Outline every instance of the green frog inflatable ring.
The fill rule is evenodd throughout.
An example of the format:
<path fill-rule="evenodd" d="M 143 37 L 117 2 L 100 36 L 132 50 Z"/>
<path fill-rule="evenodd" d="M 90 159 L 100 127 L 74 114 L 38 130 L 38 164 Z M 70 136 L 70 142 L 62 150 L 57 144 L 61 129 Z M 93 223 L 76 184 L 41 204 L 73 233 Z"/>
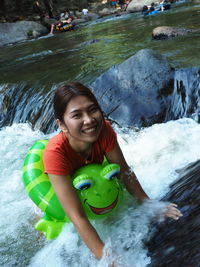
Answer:
<path fill-rule="evenodd" d="M 60 233 L 65 223 L 70 221 L 63 209 L 54 191 L 50 181 L 48 175 L 44 173 L 43 156 L 43 152 L 49 140 L 40 140 L 35 142 L 29 150 L 24 160 L 23 167 L 23 174 L 22 178 L 26 191 L 33 202 L 44 212 L 44 216 L 35 224 L 35 229 L 44 233 L 46 239 L 52 239 L 57 237 Z M 119 165 L 115 164 L 109 164 L 105 159 L 103 164 L 94 164 L 86 165 L 77 170 L 72 177 L 72 184 L 76 190 L 88 219 L 98 219 L 103 218 L 114 212 L 117 209 L 121 202 L 123 197 L 123 190 L 116 176 L 120 171 Z"/>

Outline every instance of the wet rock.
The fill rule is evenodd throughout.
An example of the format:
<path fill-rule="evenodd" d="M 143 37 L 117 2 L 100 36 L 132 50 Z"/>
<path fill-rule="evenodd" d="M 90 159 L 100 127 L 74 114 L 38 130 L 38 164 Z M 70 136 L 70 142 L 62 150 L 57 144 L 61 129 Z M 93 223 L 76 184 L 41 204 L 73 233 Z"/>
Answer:
<path fill-rule="evenodd" d="M 88 12 L 85 16 L 82 12 L 78 12 L 77 10 L 76 15 L 77 16 L 75 17 L 80 18 L 87 20 L 87 21 L 94 20 L 98 19 L 100 16 L 96 13 L 92 12 Z"/>
<path fill-rule="evenodd" d="M 57 20 L 52 18 L 44 18 L 44 24 L 50 29 L 52 24 L 56 22 L 57 22 Z"/>
<path fill-rule="evenodd" d="M 35 31 L 32 31 L 32 36 L 33 38 L 37 38 L 41 36 L 41 33 L 37 31 L 33 30 Z"/>
<path fill-rule="evenodd" d="M 105 16 L 110 15 L 116 13 L 117 13 L 117 9 L 115 8 L 104 8 L 98 12 L 100 16 Z"/>
<path fill-rule="evenodd" d="M 169 219 L 163 223 L 154 227 L 153 229 L 151 238 L 147 244 L 151 258 L 151 263 L 148 267 L 175 267 L 179 266 L 184 267 L 195 267 L 199 266 L 200 260 L 200 253 L 199 249 L 200 241 L 200 216 L 199 218 L 200 210 L 200 159 L 180 171 L 180 178 L 171 185 L 170 191 L 163 200 L 166 200 L 177 204 L 184 215 L 177 221 Z"/>
<path fill-rule="evenodd" d="M 172 120 L 170 119 L 177 120 L 175 119 L 186 117 L 191 118 L 200 123 L 200 93 L 199 95 L 200 89 L 200 68 L 198 67 L 194 67 L 192 68 L 187 68 L 176 70 L 174 78 L 174 88 L 173 93 L 171 98 L 171 102 L 168 109 L 166 116 L 166 120 Z"/>
<path fill-rule="evenodd" d="M 127 11 L 132 12 L 134 12 L 141 11 L 144 5 L 150 6 L 153 1 L 154 0 L 133 0 L 135 1 L 131 1 L 128 6 L 127 9 Z"/>
<path fill-rule="evenodd" d="M 169 96 L 173 93 L 173 82 L 174 72 L 166 58 L 152 50 L 148 49 L 140 50 L 140 51 L 122 63 L 114 66 L 97 78 L 91 85 L 91 87 L 103 109 L 109 118 L 124 126 L 134 126 L 143 127 L 151 125 L 155 123 L 163 122 L 170 102 Z"/>
<path fill-rule="evenodd" d="M 75 25 L 80 25 L 78 24 L 84 23 L 88 21 L 87 18 L 76 18 L 78 19 L 74 19 L 73 22 Z"/>
<path fill-rule="evenodd" d="M 188 68 L 174 71 L 165 57 L 149 49 L 141 50 L 140 51 L 125 61 L 121 64 L 114 66 L 97 78 L 90 86 L 93 90 L 106 115 L 106 117 L 122 126 L 133 126 L 144 127 L 150 125 L 184 117 L 191 117 L 200 123 L 200 68 Z M 35 130 L 39 130 L 45 133 L 52 133 L 56 128 L 52 108 L 52 97 L 57 86 L 43 88 L 39 85 L 31 86 L 24 84 L 3 85 L 0 91 L 0 128 L 7 125 L 11 125 L 14 123 L 30 123 Z M 82 46 L 94 45 L 98 42 L 108 42 L 113 41 L 108 39 L 93 39 L 79 44 Z"/>
<path fill-rule="evenodd" d="M 153 29 L 153 33 L 152 34 L 153 38 L 158 40 L 163 39 L 173 38 L 174 37 L 187 35 L 189 33 L 193 31 L 188 29 L 176 27 L 163 26 L 159 26 L 161 27 L 155 27 L 157 28 Z"/>
<path fill-rule="evenodd" d="M 38 34 L 41 35 L 48 33 L 48 29 L 44 26 L 36 22 L 30 21 L 18 21 L 20 22 L 12 23 L 1 23 L 0 26 L 0 46 L 2 46 L 8 44 L 15 43 L 21 41 L 26 40 L 31 36 L 32 36 L 33 31 L 37 31 Z"/>

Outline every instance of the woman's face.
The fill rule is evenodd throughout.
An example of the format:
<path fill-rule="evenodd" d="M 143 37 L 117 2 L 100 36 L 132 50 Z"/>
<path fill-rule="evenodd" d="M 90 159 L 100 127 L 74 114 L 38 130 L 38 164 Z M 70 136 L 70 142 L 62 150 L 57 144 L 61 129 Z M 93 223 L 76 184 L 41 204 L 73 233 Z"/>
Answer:
<path fill-rule="evenodd" d="M 63 117 L 64 123 L 62 123 L 62 130 L 68 135 L 69 141 L 74 142 L 80 142 L 91 143 L 95 142 L 98 138 L 101 131 L 103 118 L 101 112 L 92 100 L 85 96 L 77 96 L 72 98 L 68 104 L 65 112 Z"/>

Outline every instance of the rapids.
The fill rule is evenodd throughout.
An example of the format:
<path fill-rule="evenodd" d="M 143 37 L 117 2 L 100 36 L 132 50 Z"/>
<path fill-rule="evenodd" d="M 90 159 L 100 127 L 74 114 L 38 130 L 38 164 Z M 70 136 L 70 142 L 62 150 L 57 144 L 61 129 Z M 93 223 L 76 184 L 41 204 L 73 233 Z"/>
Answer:
<path fill-rule="evenodd" d="M 173 5 L 171 10 L 144 19 L 140 14 L 130 14 L 125 16 L 104 18 L 100 20 L 91 22 L 73 32 L 67 32 L 50 37 L 46 36 L 39 39 L 1 48 L 0 53 L 0 101 L 6 94 L 5 86 L 14 90 L 23 87 L 24 95 L 31 86 L 39 88 L 35 94 L 39 95 L 41 89 L 44 94 L 56 84 L 65 80 L 69 81 L 76 80 L 88 84 L 94 80 L 97 76 L 114 64 L 120 63 L 142 48 L 152 48 L 167 56 L 175 68 L 199 66 L 200 58 L 198 51 L 200 44 L 199 18 L 200 14 L 200 7 L 199 3 L 182 2 Z M 152 217 L 159 214 L 159 211 L 167 204 L 156 201 L 151 201 L 139 206 L 134 199 L 127 197 L 117 214 L 100 222 L 92 222 L 106 245 L 107 254 L 98 263 L 79 237 L 71 224 L 67 225 L 59 237 L 52 241 L 46 241 L 42 235 L 35 231 L 33 226 L 36 221 L 31 200 L 26 195 L 21 179 L 23 159 L 32 143 L 39 139 L 47 139 L 56 133 L 54 129 L 48 134 L 32 129 L 28 123 L 21 123 L 24 111 L 22 103 L 24 102 L 23 93 L 16 100 L 15 114 L 11 114 L 14 118 L 11 125 L 7 123 L 1 128 L 0 135 L 1 144 L 0 149 L 0 190 L 1 194 L 0 203 L 0 261 L 0 265 L 6 267 L 16 266 L 21 267 L 27 266 L 32 267 L 96 266 L 103 267 L 108 266 L 111 258 L 115 259 L 117 266 L 138 267 L 146 267 L 151 261 L 143 241 L 148 237 Z M 176 120 L 172 120 L 143 129 L 119 128 L 115 127 L 121 147 L 128 162 L 135 172 L 142 186 L 151 198 L 159 200 L 168 192 L 169 186 L 178 176 L 177 170 L 200 158 L 199 140 L 200 136 L 200 125 L 194 120 L 190 118 L 180 118 Z M 197 31 L 191 39 L 190 35 L 171 40 L 161 41 L 153 41 L 151 37 L 152 29 L 159 25 L 167 25 L 172 26 L 188 27 Z M 30 110 L 37 106 L 38 98 L 31 97 Z"/>

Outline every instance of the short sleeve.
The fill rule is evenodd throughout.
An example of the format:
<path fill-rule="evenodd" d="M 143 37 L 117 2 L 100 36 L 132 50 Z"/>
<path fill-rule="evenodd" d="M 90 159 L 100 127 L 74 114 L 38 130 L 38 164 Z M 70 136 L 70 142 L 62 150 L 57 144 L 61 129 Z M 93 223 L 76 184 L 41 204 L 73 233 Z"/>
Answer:
<path fill-rule="evenodd" d="M 45 173 L 53 174 L 58 175 L 66 175 L 71 174 L 72 169 L 71 158 L 65 155 L 70 155 L 70 153 L 69 148 L 65 146 L 66 143 L 64 137 L 62 133 L 60 133 L 52 138 L 48 143 L 44 151 L 43 156 L 44 167 Z"/>
<path fill-rule="evenodd" d="M 115 132 L 112 127 L 108 121 L 106 121 L 105 124 L 106 129 L 103 140 L 104 141 L 105 149 L 105 153 L 108 153 L 113 150 L 113 149 L 116 144 L 117 140 L 117 136 Z"/>
<path fill-rule="evenodd" d="M 49 150 L 48 148 L 44 150 L 43 158 L 45 173 L 53 174 L 58 175 L 66 175 L 70 174 L 71 169 L 70 167 L 70 163 L 68 163 L 64 156 L 58 151 L 50 149 Z"/>

